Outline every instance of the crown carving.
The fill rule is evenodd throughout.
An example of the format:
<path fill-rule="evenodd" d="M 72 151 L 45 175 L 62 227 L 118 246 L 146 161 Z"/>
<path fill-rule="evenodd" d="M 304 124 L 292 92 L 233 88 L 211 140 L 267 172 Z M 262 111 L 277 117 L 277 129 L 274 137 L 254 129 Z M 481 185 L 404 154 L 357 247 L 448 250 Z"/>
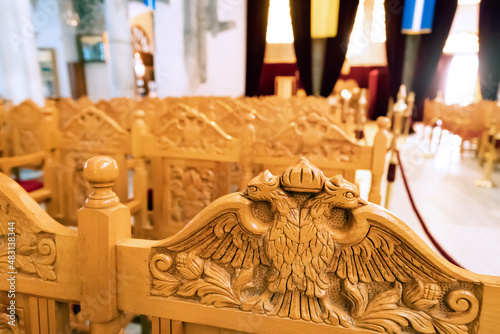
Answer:
<path fill-rule="evenodd" d="M 299 161 L 296 164 L 289 167 L 285 170 L 281 176 L 281 184 L 283 188 L 288 191 L 316 193 L 322 191 L 325 181 L 325 177 L 322 171 L 308 161 L 305 157 L 301 157 Z"/>

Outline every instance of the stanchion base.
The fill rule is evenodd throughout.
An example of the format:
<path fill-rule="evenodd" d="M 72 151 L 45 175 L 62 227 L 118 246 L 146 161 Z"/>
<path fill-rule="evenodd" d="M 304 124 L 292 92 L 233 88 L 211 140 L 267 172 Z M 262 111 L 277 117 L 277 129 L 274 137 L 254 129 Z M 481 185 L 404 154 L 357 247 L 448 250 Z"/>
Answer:
<path fill-rule="evenodd" d="M 491 180 L 481 179 L 474 182 L 474 184 L 475 186 L 483 188 L 491 188 L 496 187 L 492 182 Z"/>

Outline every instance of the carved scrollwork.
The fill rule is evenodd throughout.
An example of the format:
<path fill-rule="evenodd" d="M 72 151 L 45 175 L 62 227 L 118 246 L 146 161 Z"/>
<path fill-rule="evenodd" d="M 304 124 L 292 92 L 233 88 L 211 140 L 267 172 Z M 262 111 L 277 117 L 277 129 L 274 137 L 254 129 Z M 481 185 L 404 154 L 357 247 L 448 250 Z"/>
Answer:
<path fill-rule="evenodd" d="M 54 239 L 44 237 L 39 234 L 16 234 L 16 250 L 15 259 L 12 263 L 9 258 L 9 250 L 7 237 L 4 236 L 3 243 L 0 247 L 0 271 L 4 273 L 11 272 L 17 272 L 21 274 L 38 277 L 44 280 L 56 280 L 57 276 L 55 271 L 56 249 Z M 11 266 L 13 262 L 15 269 Z"/>
<path fill-rule="evenodd" d="M 352 141 L 337 127 L 330 122 L 327 118 L 316 113 L 312 112 L 305 116 L 301 116 L 280 132 L 267 140 L 257 142 L 257 150 L 259 155 L 275 157 L 291 157 L 305 155 L 312 159 L 319 160 L 350 162 L 357 162 L 359 159 L 361 147 Z"/>
<path fill-rule="evenodd" d="M 237 308 L 244 311 L 332 325 L 392 333 L 411 332 L 448 334 L 475 333 L 483 287 L 464 278 L 456 279 L 432 260 L 417 251 L 410 238 L 406 239 L 391 230 L 398 223 L 391 215 L 361 199 L 357 187 L 338 175 L 328 179 L 319 170 L 304 159 L 278 177 L 266 172 L 253 179 L 243 193 L 228 195 L 214 202 L 177 234 L 153 249 L 150 265 L 152 280 L 151 294 L 156 296 L 184 298 L 206 305 Z"/>
<path fill-rule="evenodd" d="M 186 223 L 215 199 L 215 194 L 216 186 L 214 173 L 212 169 L 208 168 L 202 168 L 171 166 L 171 176 L 169 188 L 171 197 L 170 206 L 170 217 L 173 222 L 180 223 Z"/>
<path fill-rule="evenodd" d="M 175 149 L 181 149 L 187 152 L 192 152 L 197 153 L 202 152 L 206 154 L 225 154 L 232 150 L 234 143 L 234 139 L 223 131 L 215 122 L 211 121 L 203 114 L 186 106 L 181 113 L 173 119 L 168 121 L 156 131 L 155 139 L 159 147 L 164 150 Z"/>
<path fill-rule="evenodd" d="M 72 147 L 77 147 L 82 150 L 90 151 L 100 148 L 101 150 L 106 147 L 117 148 L 122 148 L 128 139 L 127 133 L 117 122 L 100 110 L 94 107 L 88 107 L 70 119 L 62 130 L 66 143 Z"/>
<path fill-rule="evenodd" d="M 46 230 L 35 221 L 32 216 L 26 214 L 27 210 L 25 211 L 17 205 L 5 194 L 0 191 L 0 272 L 4 273 L 13 272 L 46 280 L 55 281 L 57 278 L 55 267 L 56 255 L 55 235 Z M 12 251 L 15 251 L 15 257 L 13 257 Z"/>

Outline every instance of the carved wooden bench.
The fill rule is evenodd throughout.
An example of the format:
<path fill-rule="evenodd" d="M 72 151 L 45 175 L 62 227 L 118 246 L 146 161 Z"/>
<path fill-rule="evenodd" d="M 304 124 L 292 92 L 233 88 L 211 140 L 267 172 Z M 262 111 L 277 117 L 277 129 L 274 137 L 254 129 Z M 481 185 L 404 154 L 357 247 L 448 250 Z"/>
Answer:
<path fill-rule="evenodd" d="M 176 104 L 176 108 L 166 110 L 167 115 L 160 115 L 152 130 L 148 127 L 144 119 L 145 115 L 140 110 L 132 128 L 132 141 L 134 159 L 141 160 L 144 167 L 150 161 L 150 167 L 148 173 L 151 181 L 148 182 L 145 175 L 137 175 L 136 182 L 137 187 L 142 187 L 139 191 L 144 195 L 148 191 L 147 186 L 151 182 L 153 199 L 153 226 L 142 225 L 142 235 L 158 239 L 177 232 L 202 209 L 211 202 L 222 195 L 229 193 L 231 184 L 231 176 L 230 163 L 234 163 L 240 160 L 239 142 L 227 134 L 214 122 L 210 120 L 204 115 L 184 104 Z M 142 201 L 144 212 L 148 202 Z"/>
<path fill-rule="evenodd" d="M 377 121 L 378 129 L 373 142 L 373 146 L 361 145 L 353 141 L 338 127 L 325 117 L 317 113 L 309 113 L 309 114 L 301 116 L 270 138 L 263 140 L 257 135 L 254 146 L 253 159 L 253 164 L 260 164 L 275 173 L 279 173 L 290 164 L 301 156 L 305 156 L 316 165 L 331 174 L 342 173 L 349 181 L 354 182 L 356 170 L 369 170 L 371 174 L 371 185 L 369 195 L 369 200 L 377 204 L 381 204 L 381 180 L 384 172 L 388 140 L 388 131 L 389 123 L 388 119 L 382 117 Z"/>
<path fill-rule="evenodd" d="M 68 302 L 81 304 L 83 316 L 90 321 L 90 332 L 112 334 L 121 332 L 120 316 L 124 311 L 151 316 L 153 333 L 190 333 L 223 332 L 288 333 L 497 333 L 500 325 L 500 277 L 483 276 L 455 267 L 438 256 L 401 221 L 389 212 L 360 198 L 357 188 L 340 176 L 327 177 L 308 161 L 302 160 L 278 176 L 266 172 L 253 179 L 242 194 L 233 193 L 216 200 L 198 214 L 181 232 L 165 240 L 155 241 L 131 238 L 129 210 L 119 202 L 111 188 L 119 174 L 116 164 L 109 158 L 101 157 L 88 160 L 84 174 L 94 190 L 79 213 L 78 232 L 60 225 L 52 219 L 15 183 L 4 175 L 0 175 L 0 232 L 3 251 L 0 255 L 0 290 L 3 291 L 0 326 L 4 333 L 68 333 Z M 9 242 L 15 243 L 16 260 L 9 263 Z M 15 279 L 15 297 L 8 295 Z"/>

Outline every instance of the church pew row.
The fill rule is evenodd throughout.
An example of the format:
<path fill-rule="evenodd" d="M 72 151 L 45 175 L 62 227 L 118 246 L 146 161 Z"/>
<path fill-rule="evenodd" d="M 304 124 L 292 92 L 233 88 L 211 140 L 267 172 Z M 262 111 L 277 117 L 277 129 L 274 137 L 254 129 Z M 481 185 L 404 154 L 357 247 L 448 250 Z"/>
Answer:
<path fill-rule="evenodd" d="M 110 155 L 116 160 L 120 168 L 120 176 L 114 188 L 120 199 L 132 210 L 135 220 L 134 234 L 141 237 L 160 238 L 170 235 L 182 228 L 196 213 L 212 201 L 232 190 L 243 189 L 251 178 L 264 168 L 279 170 L 301 156 L 306 156 L 319 166 L 333 172 L 342 172 L 348 180 L 354 181 L 356 169 L 371 170 L 372 176 L 369 199 L 375 203 L 380 203 L 381 192 L 380 183 L 385 164 L 385 155 L 387 144 L 387 123 L 382 119 L 373 146 L 359 145 L 345 134 L 320 112 L 308 109 L 306 114 L 300 113 L 279 130 L 264 122 L 253 109 L 231 114 L 221 121 L 232 124 L 241 138 L 232 137 L 205 115 L 185 104 L 179 102 L 187 99 L 167 99 L 173 104 L 156 115 L 156 120 L 149 127 L 148 113 L 136 110 L 128 132 L 109 114 L 84 101 L 79 101 L 84 107 L 74 109 L 74 114 L 60 127 L 60 112 L 54 104 L 50 103 L 43 109 L 29 101 L 22 103 L 14 113 L 22 126 L 13 126 L 11 130 L 22 128 L 16 142 L 26 153 L 28 148 L 43 156 L 44 182 L 41 186 L 45 195 L 37 199 L 46 202 L 48 212 L 59 221 L 71 225 L 76 225 L 76 212 L 90 191 L 82 176 L 84 161 L 95 155 Z M 133 171 L 133 198 L 129 196 L 130 180 L 128 169 Z M 209 98 L 190 98 L 201 106 Z M 258 129 L 266 128 L 272 135 L 262 136 Z M 7 165 L 11 168 L 11 161 L 0 160 L 0 166 Z M 226 102 L 239 106 L 235 99 L 226 98 Z M 153 209 L 151 220 L 148 216 L 148 208 L 152 203 Z M 40 119 L 40 122 L 25 122 L 31 119 Z M 152 200 L 148 200 L 148 191 L 153 194 Z M 212 110 L 212 115 L 222 114 Z"/>
<path fill-rule="evenodd" d="M 157 241 L 131 238 L 130 210 L 118 200 L 111 187 L 119 175 L 117 164 L 108 157 L 97 157 L 87 161 L 84 173 L 93 190 L 78 214 L 78 230 L 70 229 L 56 222 L 32 200 L 22 188 L 5 175 L 0 174 L 0 235 L 2 242 L 0 257 L 0 288 L 1 292 L 0 327 L 3 333 L 70 333 L 68 303 L 80 303 L 82 316 L 89 321 L 91 334 L 113 334 L 122 332 L 121 315 L 125 312 L 147 315 L 152 321 L 152 333 L 315 333 L 496 333 L 500 324 L 500 277 L 479 275 L 452 265 L 437 255 L 400 220 L 388 211 L 361 198 L 356 186 L 339 175 L 327 175 L 306 160 L 301 160 L 280 174 L 263 173 L 251 180 L 245 191 L 226 195 L 213 202 L 194 217 L 183 230 L 171 237 Z"/>

